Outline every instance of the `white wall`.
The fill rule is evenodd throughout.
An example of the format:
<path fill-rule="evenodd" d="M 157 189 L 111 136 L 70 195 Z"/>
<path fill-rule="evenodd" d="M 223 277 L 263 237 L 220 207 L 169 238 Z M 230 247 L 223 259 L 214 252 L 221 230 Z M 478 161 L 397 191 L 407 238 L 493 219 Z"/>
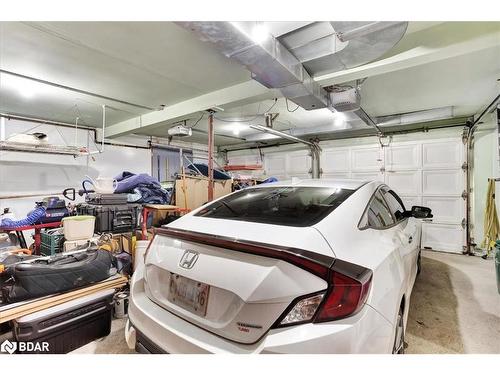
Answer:
<path fill-rule="evenodd" d="M 473 212 L 472 219 L 473 226 L 472 233 L 475 242 L 479 247 L 484 238 L 483 234 L 484 230 L 484 214 L 488 182 L 488 178 L 493 178 L 500 177 L 498 147 L 498 135 L 495 112 L 485 118 L 484 123 L 479 126 L 474 136 L 474 155 L 472 179 L 472 188 L 473 204 L 472 208 Z M 500 206 L 500 182 L 496 182 L 496 198 L 497 211 Z"/>
<path fill-rule="evenodd" d="M 105 152 L 88 157 L 75 158 L 69 155 L 57 155 L 4 151 L 0 152 L 0 197 L 16 195 L 40 194 L 36 197 L 9 199 L 0 199 L 0 208 L 10 207 L 17 218 L 23 218 L 34 206 L 34 202 L 41 199 L 45 196 L 62 192 L 65 188 L 72 187 L 79 189 L 84 176 L 88 175 L 94 178 L 99 175 L 114 176 L 124 170 L 136 173 L 150 173 L 151 166 L 149 149 L 140 149 L 111 146 L 105 146 Z M 41 132 L 48 135 L 48 143 L 60 145 L 73 145 L 75 130 L 67 128 L 36 124 L 24 121 L 6 120 L 6 140 L 17 133 L 30 132 Z M 87 133 L 93 137 L 93 133 L 82 130 L 78 130 L 79 145 L 87 146 Z M 117 142 L 127 141 L 142 145 L 146 144 L 147 139 L 129 137 L 125 139 L 118 139 Z M 90 141 L 90 150 L 96 150 L 96 146 Z"/>
<path fill-rule="evenodd" d="M 75 158 L 69 155 L 58 155 L 4 151 L 0 151 L 0 198 L 15 195 L 40 194 L 35 197 L 8 199 L 0 199 L 0 209 L 3 213 L 3 207 L 10 207 L 16 218 L 23 218 L 34 206 L 34 202 L 46 196 L 61 193 L 64 189 L 72 187 L 78 190 L 86 174 L 94 178 L 98 176 L 115 176 L 123 171 L 129 171 L 133 173 L 146 173 L 151 174 L 151 150 L 134 148 L 105 145 L 104 152 L 87 157 L 81 157 Z M 74 145 L 75 135 L 75 130 L 70 128 L 13 120 L 6 120 L 6 140 L 19 133 L 41 132 L 47 134 L 49 144 L 64 145 Z M 129 136 L 113 139 L 113 143 L 117 143 L 141 146 L 146 146 L 150 137 Z M 80 129 L 78 133 L 78 146 L 87 146 L 87 135 L 89 139 L 89 150 L 94 152 L 97 148 L 93 141 L 93 132 Z M 174 142 L 175 145 L 187 148 L 194 147 L 200 151 L 195 151 L 195 156 L 201 156 L 206 146 L 183 142 Z M 162 139 L 154 139 L 159 143 L 167 143 Z M 84 199 L 78 196 L 77 202 Z"/>

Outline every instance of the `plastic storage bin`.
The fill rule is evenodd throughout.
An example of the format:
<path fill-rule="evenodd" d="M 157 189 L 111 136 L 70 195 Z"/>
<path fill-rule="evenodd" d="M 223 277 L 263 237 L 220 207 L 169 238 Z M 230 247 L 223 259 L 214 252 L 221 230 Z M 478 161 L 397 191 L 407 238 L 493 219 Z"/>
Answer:
<path fill-rule="evenodd" d="M 64 235 L 58 230 L 51 230 L 49 231 L 41 232 L 41 243 L 40 254 L 47 256 L 51 256 L 62 251 L 63 247 L 64 239 Z"/>
<path fill-rule="evenodd" d="M 95 216 L 85 215 L 79 216 L 73 216 L 64 218 L 62 221 L 64 232 L 64 236 L 67 241 L 84 240 L 92 238 L 94 233 L 95 220 Z"/>
<path fill-rule="evenodd" d="M 109 289 L 83 297 L 19 318 L 13 322 L 13 331 L 15 340 L 19 342 L 48 343 L 48 352 L 30 352 L 42 354 L 46 353 L 57 354 L 67 353 L 102 337 L 109 335 L 111 329 L 114 289 Z"/>

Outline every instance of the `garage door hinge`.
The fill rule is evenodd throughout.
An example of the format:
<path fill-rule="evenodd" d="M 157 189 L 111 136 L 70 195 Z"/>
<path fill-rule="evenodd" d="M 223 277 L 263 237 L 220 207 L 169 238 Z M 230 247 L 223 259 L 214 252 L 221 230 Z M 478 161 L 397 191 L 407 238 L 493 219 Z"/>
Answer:
<path fill-rule="evenodd" d="M 462 137 L 462 141 L 464 145 L 467 143 L 469 132 L 469 130 L 466 126 L 463 130 Z"/>
<path fill-rule="evenodd" d="M 468 167 L 468 163 L 466 162 L 465 161 L 462 165 L 462 167 L 461 167 L 463 171 L 467 171 Z"/>
<path fill-rule="evenodd" d="M 465 229 L 466 227 L 466 220 L 467 219 L 463 218 L 461 224 L 462 228 Z"/>
<path fill-rule="evenodd" d="M 464 200 L 467 199 L 468 195 L 467 191 L 465 190 L 464 190 L 461 195 L 461 196 Z"/>

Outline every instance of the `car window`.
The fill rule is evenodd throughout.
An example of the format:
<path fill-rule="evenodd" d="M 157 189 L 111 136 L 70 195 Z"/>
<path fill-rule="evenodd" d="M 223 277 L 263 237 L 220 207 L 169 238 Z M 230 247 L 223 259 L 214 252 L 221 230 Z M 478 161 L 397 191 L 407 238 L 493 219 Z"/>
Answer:
<path fill-rule="evenodd" d="M 254 222 L 301 227 L 314 225 L 333 211 L 351 195 L 356 190 L 328 187 L 280 187 L 248 188 L 227 196 L 215 202 L 198 212 L 195 216 Z"/>
<path fill-rule="evenodd" d="M 381 191 L 377 191 L 370 202 L 367 210 L 365 214 L 367 218 L 363 221 L 365 221 L 369 227 L 376 229 L 382 229 L 389 226 L 393 225 L 395 222 L 389 209 L 380 192 Z"/>
<path fill-rule="evenodd" d="M 397 221 L 400 221 L 405 219 L 404 215 L 405 209 L 400 198 L 398 197 L 394 191 L 390 190 L 384 193 L 384 197 L 390 209 Z"/>

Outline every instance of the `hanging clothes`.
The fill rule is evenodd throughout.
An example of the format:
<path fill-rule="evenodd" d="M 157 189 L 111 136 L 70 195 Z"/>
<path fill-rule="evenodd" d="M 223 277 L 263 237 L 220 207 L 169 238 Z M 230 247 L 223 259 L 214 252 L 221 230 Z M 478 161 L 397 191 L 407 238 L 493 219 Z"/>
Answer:
<path fill-rule="evenodd" d="M 496 208 L 495 199 L 495 179 L 489 179 L 488 185 L 486 205 L 484 219 L 484 234 L 483 241 L 481 247 L 487 251 L 487 255 L 494 248 L 495 242 L 498 238 L 500 230 L 499 222 Z"/>

